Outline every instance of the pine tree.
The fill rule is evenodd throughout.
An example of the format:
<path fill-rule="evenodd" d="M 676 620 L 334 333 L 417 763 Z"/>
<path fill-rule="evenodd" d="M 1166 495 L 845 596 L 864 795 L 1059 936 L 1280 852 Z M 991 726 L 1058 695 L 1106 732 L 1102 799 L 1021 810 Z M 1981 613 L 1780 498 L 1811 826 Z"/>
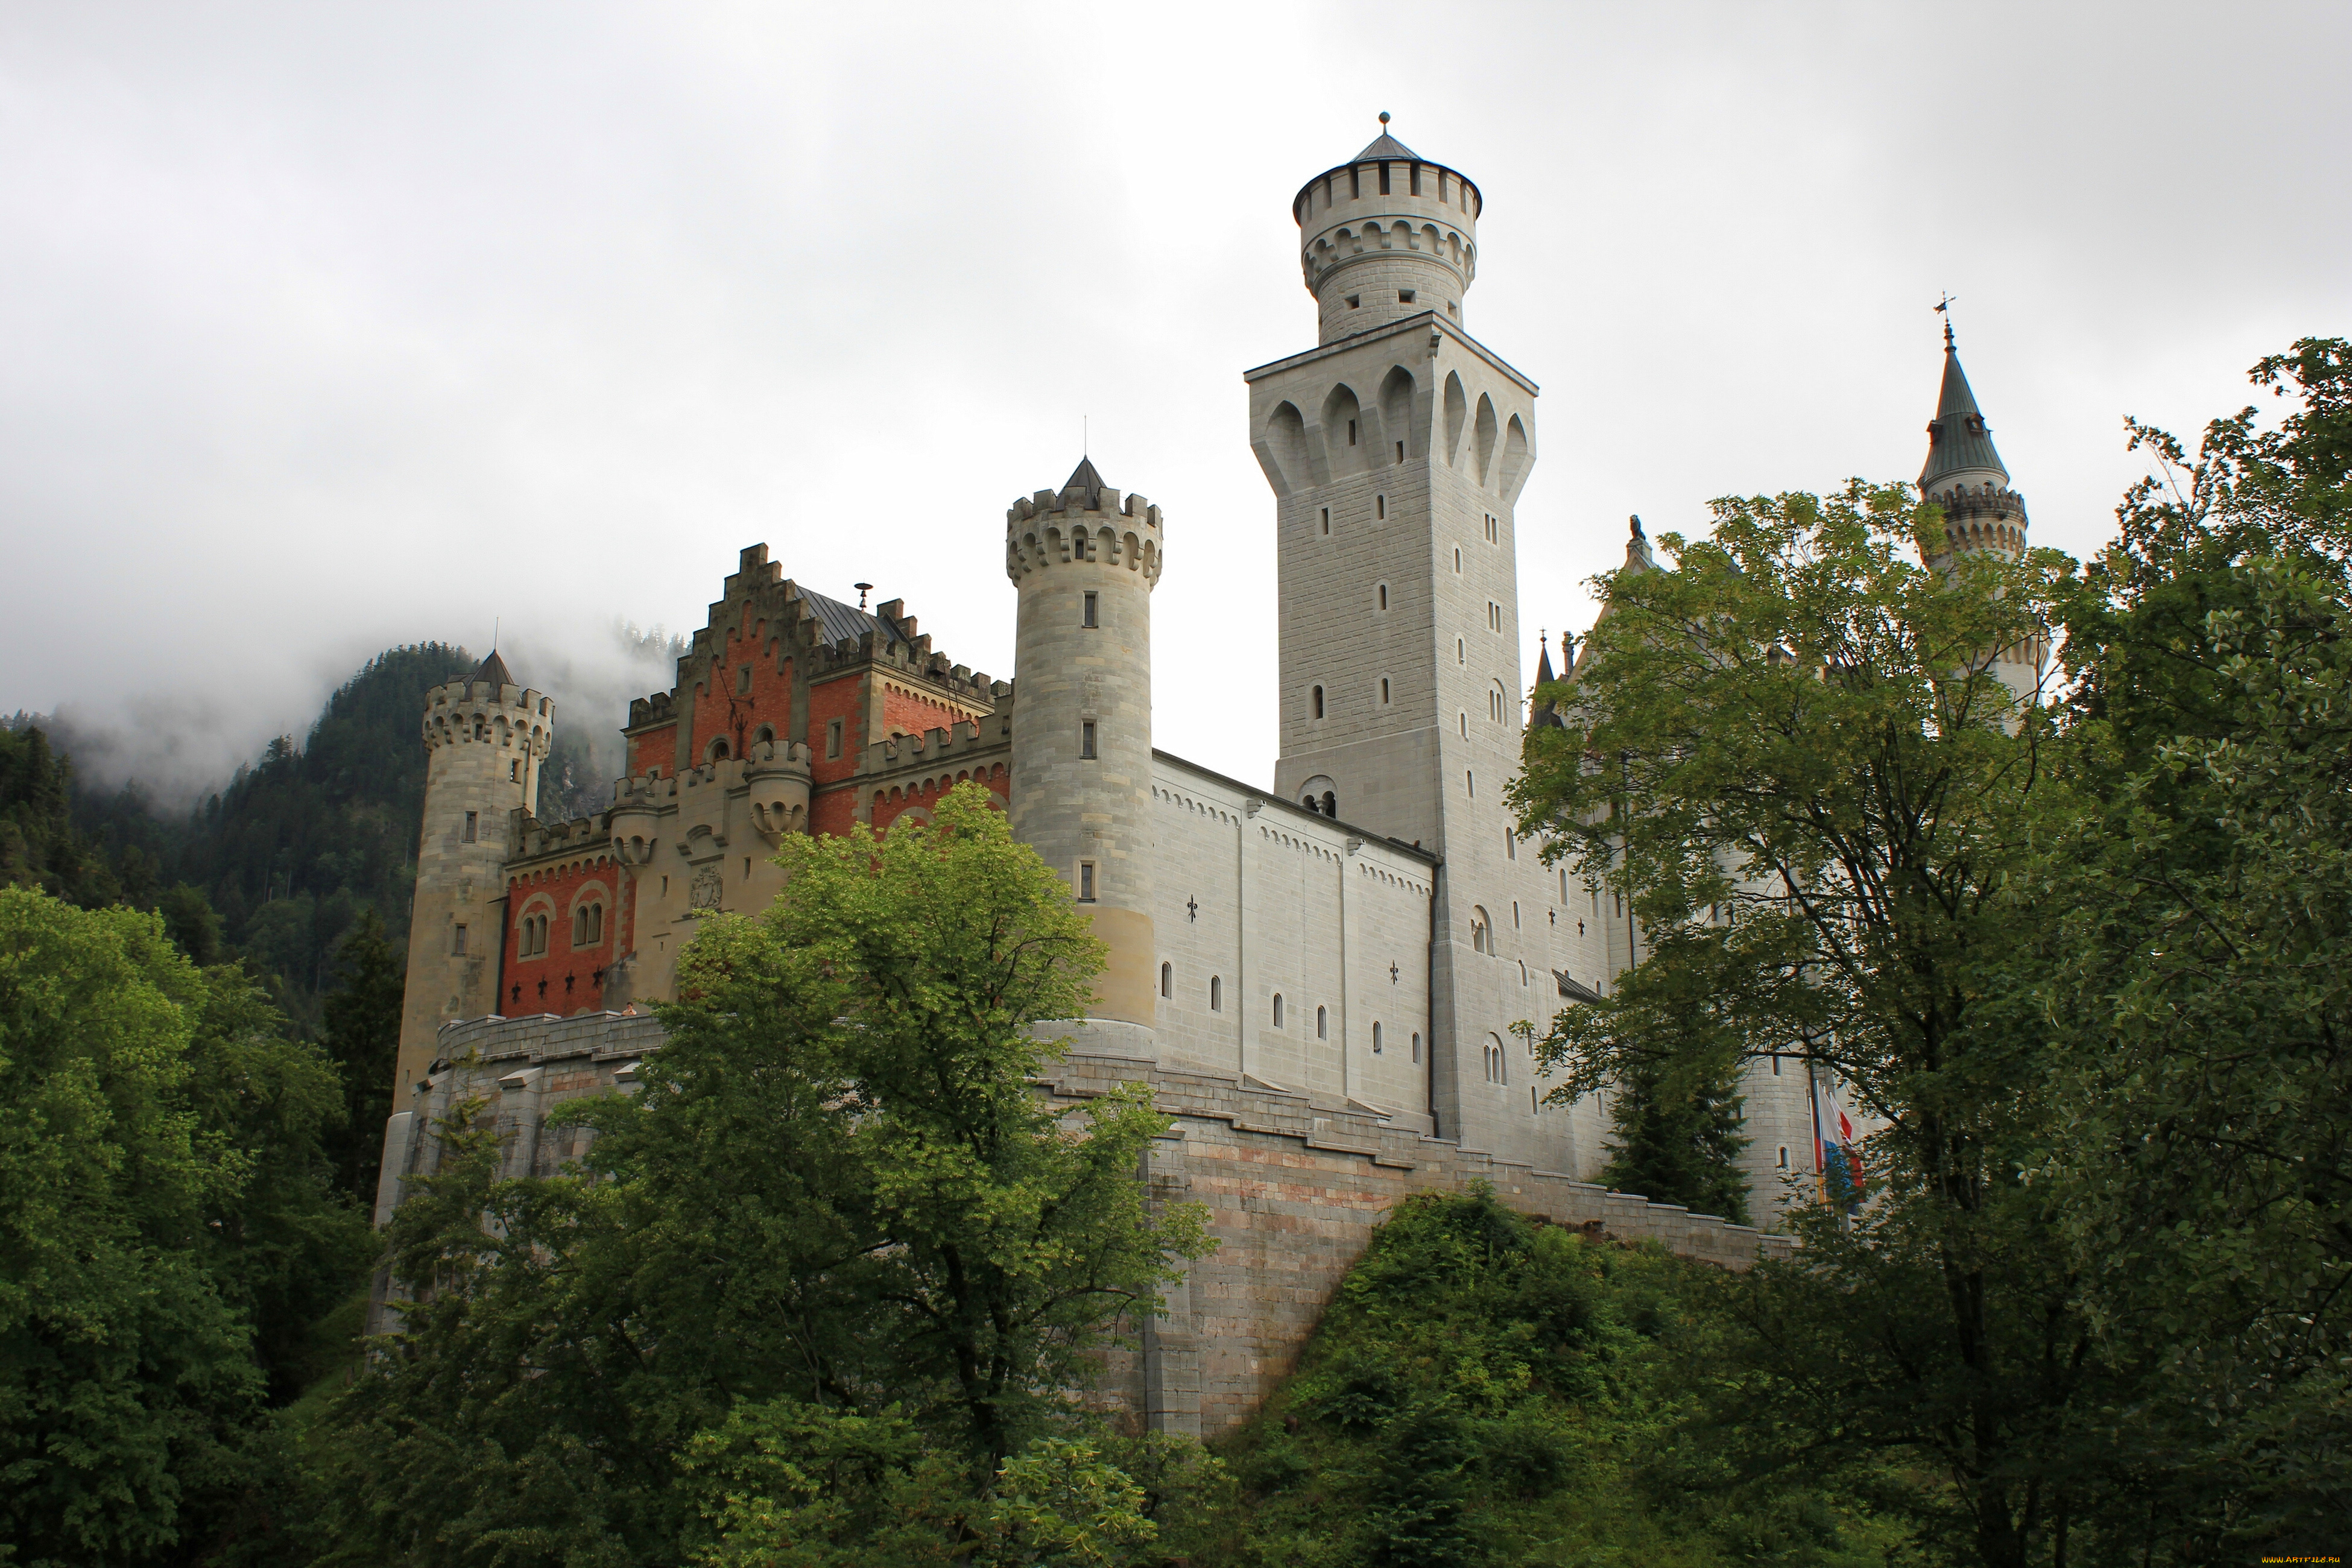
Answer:
<path fill-rule="evenodd" d="M 1741 1226 L 1748 1223 L 1747 1182 L 1737 1163 L 1749 1141 L 1741 1132 L 1744 1102 L 1727 1082 L 1709 1079 L 1689 1086 L 1649 1065 L 1629 1072 L 1617 1085 L 1611 1110 L 1613 1141 L 1602 1181 L 1613 1189 L 1679 1205 Z"/>
<path fill-rule="evenodd" d="M 345 1125 L 331 1138 L 329 1150 L 340 1183 L 365 1205 L 373 1204 L 381 1137 L 388 1118 L 404 990 L 403 966 L 375 908 L 367 906 L 337 951 L 333 963 L 340 984 L 324 1001 L 324 1046 L 341 1077 L 348 1116 Z"/>

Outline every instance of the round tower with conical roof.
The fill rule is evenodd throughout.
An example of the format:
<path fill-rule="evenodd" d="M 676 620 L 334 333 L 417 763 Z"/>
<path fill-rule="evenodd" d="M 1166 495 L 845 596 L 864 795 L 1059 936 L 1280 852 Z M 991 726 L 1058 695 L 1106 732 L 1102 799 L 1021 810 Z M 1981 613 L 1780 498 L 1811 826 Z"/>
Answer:
<path fill-rule="evenodd" d="M 2016 560 L 2027 547 L 2027 519 L 2023 499 L 2013 488 L 1958 358 L 1952 329 L 1948 321 L 1945 327 L 1945 360 L 1937 416 L 1928 425 L 1929 449 L 1918 483 L 1923 498 L 1938 503 L 1944 510 L 1943 537 L 1921 541 L 1929 565 L 1945 570 L 1960 555 L 1991 552 Z"/>
<path fill-rule="evenodd" d="M 1152 893 L 1150 596 L 1162 565 L 1163 531 L 1160 509 L 1106 485 L 1089 460 L 1083 460 L 1063 487 L 1014 501 L 1007 514 L 1006 570 L 1018 593 L 1009 808 L 1013 831 L 1063 878 L 1110 951 L 1090 1016 L 1067 1026 L 1075 1048 L 1152 1056 L 1157 999 Z"/>
<path fill-rule="evenodd" d="M 1293 214 L 1301 230 L 1301 261 L 1305 284 L 1318 302 L 1318 342 L 1327 344 L 1427 311 L 1459 326 L 1464 326 L 1463 298 L 1476 273 L 1475 225 L 1483 201 L 1477 187 L 1456 171 L 1422 158 L 1386 132 L 1384 113 L 1382 132 L 1353 159 L 1307 181 L 1294 198 Z"/>
<path fill-rule="evenodd" d="M 505 879 L 512 813 L 531 810 L 552 735 L 553 704 L 543 693 L 520 687 L 495 649 L 469 676 L 429 690 L 422 727 L 429 761 L 412 910 L 404 999 L 394 1089 L 395 1112 L 408 1109 L 409 1090 L 431 1068 L 440 1026 L 457 1019 L 484 1016 L 497 1011 L 499 954 L 502 950 Z"/>

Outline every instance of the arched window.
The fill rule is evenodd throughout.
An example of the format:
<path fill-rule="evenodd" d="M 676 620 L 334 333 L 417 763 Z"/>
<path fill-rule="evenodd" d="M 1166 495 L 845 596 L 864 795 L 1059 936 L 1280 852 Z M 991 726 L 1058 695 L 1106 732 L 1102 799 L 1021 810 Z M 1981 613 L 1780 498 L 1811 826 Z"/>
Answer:
<path fill-rule="evenodd" d="M 1421 1060 L 1421 1035 L 1416 1031 L 1411 1034 L 1411 1060 L 1417 1065 Z"/>
<path fill-rule="evenodd" d="M 587 942 L 588 921 L 588 909 L 584 906 L 575 909 L 573 915 L 572 942 L 575 948 L 586 946 Z"/>
<path fill-rule="evenodd" d="M 1318 1039 L 1328 1038 L 1328 1009 L 1318 1005 L 1316 1014 L 1316 1033 Z"/>
<path fill-rule="evenodd" d="M 1209 984 L 1209 1006 L 1212 1011 L 1221 1011 L 1222 1002 L 1222 984 L 1221 976 L 1212 975 Z"/>
<path fill-rule="evenodd" d="M 1326 791 L 1321 797 L 1321 813 L 1327 817 L 1336 819 L 1336 795 L 1334 792 Z"/>
<path fill-rule="evenodd" d="M 1325 718 L 1325 702 L 1323 687 L 1318 685 L 1311 689 L 1310 702 L 1312 718 L 1318 720 Z"/>
<path fill-rule="evenodd" d="M 1371 1026 L 1371 1049 L 1374 1054 L 1381 1054 L 1383 1049 L 1382 1039 L 1382 1025 L 1375 1021 Z"/>
<path fill-rule="evenodd" d="M 1162 962 L 1160 973 L 1160 995 L 1164 998 L 1172 998 L 1172 963 Z"/>
<path fill-rule="evenodd" d="M 1494 938 L 1489 920 L 1483 907 L 1474 906 L 1471 915 L 1471 931 L 1474 952 L 1491 954 L 1494 951 Z"/>
<path fill-rule="evenodd" d="M 1381 584 L 1377 586 L 1377 608 L 1381 611 L 1386 611 L 1389 607 L 1387 584 Z"/>
<path fill-rule="evenodd" d="M 1391 700 L 1391 682 L 1389 678 L 1383 676 L 1380 680 L 1380 701 L 1386 706 Z"/>
<path fill-rule="evenodd" d="M 1272 998 L 1272 1020 L 1274 1027 L 1280 1028 L 1284 1026 L 1284 999 L 1281 994 L 1276 992 Z"/>

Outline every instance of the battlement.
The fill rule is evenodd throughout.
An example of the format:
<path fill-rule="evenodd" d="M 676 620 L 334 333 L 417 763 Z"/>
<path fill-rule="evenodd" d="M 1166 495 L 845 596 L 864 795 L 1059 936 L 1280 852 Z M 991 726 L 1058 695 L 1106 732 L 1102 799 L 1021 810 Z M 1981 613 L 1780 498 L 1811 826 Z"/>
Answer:
<path fill-rule="evenodd" d="M 1921 540 L 1922 554 L 1933 563 L 1955 554 L 1990 551 L 2018 557 L 2026 550 L 2028 521 L 2023 497 L 2014 489 L 1988 483 L 1975 487 L 1954 486 L 1924 498 L 1940 507 L 1945 514 L 1941 542 L 1930 538 Z"/>
<path fill-rule="evenodd" d="M 1162 567 L 1164 540 L 1162 510 L 1139 494 L 1122 495 L 1108 485 L 1092 490 L 1073 485 L 1059 490 L 1041 490 L 1014 501 L 1007 512 L 1006 572 L 1014 583 L 1050 565 L 1088 563 L 1140 572 L 1147 583 L 1155 584 Z"/>
<path fill-rule="evenodd" d="M 677 708 L 674 693 L 664 691 L 631 700 L 624 733 L 677 721 Z"/>
<path fill-rule="evenodd" d="M 562 823 L 543 823 L 518 807 L 509 831 L 510 847 L 509 869 L 540 858 L 607 849 L 611 837 L 608 813 L 600 812 Z"/>
<path fill-rule="evenodd" d="M 993 682 L 987 674 L 950 661 L 946 655 L 933 652 L 929 633 L 917 636 L 909 641 L 869 629 L 856 637 L 811 646 L 807 655 L 812 679 L 854 668 L 878 667 L 944 689 L 954 700 L 984 711 L 991 706 Z M 912 627 L 911 619 L 898 623 L 902 627 Z"/>
<path fill-rule="evenodd" d="M 422 725 L 424 742 L 428 750 L 445 745 L 479 743 L 510 746 L 519 743 L 543 758 L 551 743 L 553 702 L 541 692 L 511 684 L 494 687 L 489 683 L 461 680 L 429 689 Z"/>
<path fill-rule="evenodd" d="M 981 752 L 995 752 L 1007 742 L 1001 725 L 983 726 L 975 722 L 959 722 L 950 729 L 932 728 L 921 734 L 872 742 L 866 746 L 857 772 L 861 776 L 881 774 L 916 766 L 936 767 Z"/>

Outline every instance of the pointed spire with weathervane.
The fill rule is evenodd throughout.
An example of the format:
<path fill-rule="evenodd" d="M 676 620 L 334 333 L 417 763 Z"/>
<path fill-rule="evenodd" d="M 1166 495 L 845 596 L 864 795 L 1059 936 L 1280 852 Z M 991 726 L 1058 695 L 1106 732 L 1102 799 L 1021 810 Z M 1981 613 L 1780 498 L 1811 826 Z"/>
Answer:
<path fill-rule="evenodd" d="M 1923 498 L 1939 504 L 1945 513 L 1943 540 L 1921 539 L 1921 553 L 1929 563 L 1947 568 L 1956 556 L 1984 551 L 2017 558 L 2027 547 L 2027 521 L 2023 499 L 2014 490 L 1958 357 L 1948 294 L 1934 309 L 1944 316 L 1944 364 L 1936 417 L 1927 426 L 1931 445 L 1917 485 Z"/>

